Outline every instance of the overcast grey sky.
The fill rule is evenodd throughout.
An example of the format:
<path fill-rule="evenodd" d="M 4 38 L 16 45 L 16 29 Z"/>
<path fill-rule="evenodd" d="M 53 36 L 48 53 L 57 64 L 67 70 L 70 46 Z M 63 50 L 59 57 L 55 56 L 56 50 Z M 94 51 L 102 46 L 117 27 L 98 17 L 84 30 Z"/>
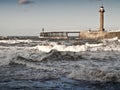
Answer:
<path fill-rule="evenodd" d="M 40 34 L 42 28 L 44 27 L 46 31 L 52 31 L 69 30 L 85 30 L 90 28 L 92 29 L 96 29 L 96 31 L 99 27 L 99 9 L 102 3 L 101 0 L 30 0 L 26 2 L 22 0 L 0 0 L 0 35 L 39 35 L 39 32 Z M 105 28 L 108 29 L 120 29 L 120 0 L 103 0 L 103 2 L 105 9 Z"/>

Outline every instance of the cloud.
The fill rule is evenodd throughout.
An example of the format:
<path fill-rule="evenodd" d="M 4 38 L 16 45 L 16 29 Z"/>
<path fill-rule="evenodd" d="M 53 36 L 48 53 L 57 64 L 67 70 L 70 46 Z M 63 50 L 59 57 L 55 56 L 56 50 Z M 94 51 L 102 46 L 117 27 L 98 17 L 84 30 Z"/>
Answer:
<path fill-rule="evenodd" d="M 29 0 L 19 0 L 19 2 L 18 0 L 19 4 L 29 4 L 33 2 Z"/>

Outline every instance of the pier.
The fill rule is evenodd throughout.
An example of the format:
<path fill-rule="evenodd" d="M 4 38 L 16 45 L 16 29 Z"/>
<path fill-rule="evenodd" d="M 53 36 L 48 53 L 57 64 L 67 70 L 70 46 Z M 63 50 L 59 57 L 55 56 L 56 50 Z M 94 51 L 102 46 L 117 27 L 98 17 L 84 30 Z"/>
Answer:
<path fill-rule="evenodd" d="M 79 38 L 80 36 L 80 32 L 70 31 L 68 32 L 42 32 L 40 33 L 40 37 L 43 38 L 56 39 L 64 39 L 75 38 Z"/>
<path fill-rule="evenodd" d="M 100 22 L 99 29 L 94 31 L 92 30 L 88 30 L 84 31 L 86 30 L 73 31 L 69 31 L 65 32 L 66 31 L 62 32 L 63 31 L 59 32 L 44 32 L 44 28 L 43 27 L 41 34 L 40 32 L 40 36 L 41 38 L 54 39 L 67 39 L 71 38 L 76 39 L 100 39 L 111 38 L 118 37 L 120 40 L 120 31 L 115 32 L 113 31 L 111 32 L 105 31 L 104 24 L 104 14 L 105 10 L 103 6 L 101 6 L 99 11 L 100 15 L 100 21 L 99 19 Z"/>

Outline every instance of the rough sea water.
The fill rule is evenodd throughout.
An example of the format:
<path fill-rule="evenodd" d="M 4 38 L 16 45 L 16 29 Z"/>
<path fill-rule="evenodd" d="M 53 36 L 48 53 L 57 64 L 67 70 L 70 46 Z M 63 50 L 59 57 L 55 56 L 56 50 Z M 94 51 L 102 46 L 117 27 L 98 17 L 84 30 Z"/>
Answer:
<path fill-rule="evenodd" d="M 108 39 L 99 41 L 83 40 L 58 40 L 60 41 L 52 40 L 54 41 L 48 40 L 34 40 L 30 39 L 24 40 L 0 40 L 0 90 L 120 90 L 120 40 L 116 38 L 112 38 L 114 39 Z"/>

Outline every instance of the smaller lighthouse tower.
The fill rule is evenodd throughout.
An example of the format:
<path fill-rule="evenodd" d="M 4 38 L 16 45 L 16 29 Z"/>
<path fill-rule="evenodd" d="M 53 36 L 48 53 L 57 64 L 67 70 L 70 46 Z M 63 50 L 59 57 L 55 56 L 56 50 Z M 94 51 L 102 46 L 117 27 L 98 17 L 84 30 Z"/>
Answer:
<path fill-rule="evenodd" d="M 100 13 L 100 26 L 99 31 L 102 32 L 105 30 L 104 27 L 104 13 L 105 11 L 103 6 L 101 6 L 99 11 Z"/>

